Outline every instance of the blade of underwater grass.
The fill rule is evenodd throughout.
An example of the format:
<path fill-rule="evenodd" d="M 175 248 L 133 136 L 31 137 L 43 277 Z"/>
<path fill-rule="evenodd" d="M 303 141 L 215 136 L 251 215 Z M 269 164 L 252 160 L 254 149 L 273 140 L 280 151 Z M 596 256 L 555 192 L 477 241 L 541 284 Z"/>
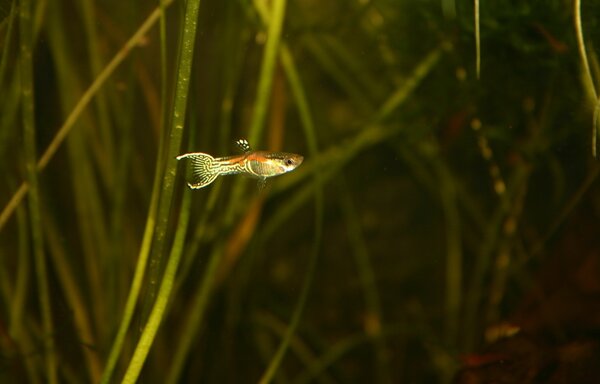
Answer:
<path fill-rule="evenodd" d="M 184 325 L 182 326 L 181 337 L 177 345 L 165 382 L 174 384 L 180 382 L 180 376 L 188 354 L 200 326 L 202 322 L 210 294 L 212 292 L 213 284 L 220 261 L 220 257 L 223 251 L 223 241 L 216 240 L 216 244 L 208 258 L 208 262 L 206 266 L 198 289 L 190 305 L 190 309 L 186 317 Z M 199 221 L 196 225 L 197 227 L 195 238 L 202 238 L 207 226 L 208 219 L 215 208 L 220 193 L 222 182 L 218 179 L 212 188 Z M 192 253 L 188 250 L 187 258 L 193 256 L 196 252 Z"/>
<path fill-rule="evenodd" d="M 313 180 L 315 204 L 315 231 L 312 249 L 302 289 L 286 332 L 275 355 L 260 380 L 261 383 L 269 383 L 278 369 L 298 326 L 307 301 L 314 277 L 318 256 L 320 252 L 323 227 L 323 186 L 320 173 L 318 169 L 313 175 Z M 308 106 L 308 102 L 291 54 L 285 46 L 280 51 L 280 58 L 297 107 L 307 141 L 309 152 L 312 156 L 316 156 L 318 152 L 318 147 L 312 115 Z M 267 13 L 262 10 L 261 15 L 265 20 Z"/>
<path fill-rule="evenodd" d="M 365 239 L 363 233 L 357 212 L 342 174 L 339 175 L 338 196 L 341 196 L 340 202 L 340 206 L 345 218 L 347 230 L 347 237 L 350 243 L 354 258 L 358 275 L 364 292 L 364 299 L 366 312 L 365 317 L 365 324 L 366 332 L 373 337 L 374 346 L 376 357 L 378 382 L 383 383 L 391 383 L 392 381 L 389 364 L 387 356 L 385 339 L 382 336 L 381 331 L 383 324 L 383 317 L 380 296 L 376 285 L 375 274 L 371 261 L 371 256 Z"/>
<path fill-rule="evenodd" d="M 275 73 L 275 66 L 280 43 L 287 0 L 275 0 L 273 6 L 273 14 L 274 22 L 268 25 L 267 30 L 267 39 L 263 54 L 252 118 L 248 132 L 248 140 L 253 146 L 259 147 L 265 123 L 267 110 L 269 106 L 271 97 L 273 81 Z M 234 184 L 231 194 L 229 208 L 224 217 L 224 222 L 226 226 L 230 226 L 233 222 L 236 214 L 239 210 L 239 206 L 243 201 L 241 197 L 245 183 L 245 179 L 238 179 Z M 265 3 L 260 0 L 253 0 L 253 5 L 257 10 L 265 7 Z"/>
<path fill-rule="evenodd" d="M 158 207 L 157 225 L 154 234 L 154 245 L 152 250 L 149 268 L 149 294 L 142 300 L 146 303 L 154 304 L 150 317 L 145 327 L 124 377 L 123 383 L 132 383 L 136 381 L 144 363 L 161 321 L 175 276 L 182 250 L 186 226 L 177 230 L 175 240 L 163 278 L 160 289 L 160 293 L 155 304 L 152 295 L 153 284 L 157 284 L 163 260 L 167 227 L 170 214 L 177 164 L 176 156 L 179 154 L 187 106 L 189 85 L 195 45 L 200 0 L 189 0 L 186 4 L 182 29 L 181 45 L 177 65 L 177 74 L 173 110 L 168 147 L 165 159 L 165 170 Z M 182 211 L 179 216 L 185 216 L 190 213 Z M 185 208 L 189 211 L 189 205 Z"/>
<path fill-rule="evenodd" d="M 458 200 L 454 177 L 439 154 L 439 151 L 435 145 L 433 152 L 429 151 L 426 155 L 429 159 L 439 181 L 439 197 L 442 209 L 444 213 L 445 227 L 446 253 L 446 271 L 445 292 L 446 296 L 445 333 L 446 341 L 450 347 L 454 346 L 458 339 L 458 335 L 462 297 L 462 268 L 461 224 L 460 215 L 458 209 Z"/>
<path fill-rule="evenodd" d="M 98 132 L 102 142 L 102 148 L 104 155 L 100 160 L 107 163 L 101 167 L 107 169 L 115 169 L 112 163 L 115 158 L 114 140 L 110 123 L 110 113 L 107 101 L 107 96 L 106 87 L 98 91 L 94 100 L 96 110 L 95 117 L 97 120 Z M 102 71 L 101 56 L 96 28 L 94 7 L 92 1 L 83 1 L 81 2 L 76 2 L 76 6 L 80 12 L 86 41 L 87 54 L 91 75 L 95 76 Z M 108 190 L 113 190 L 114 180 L 107 179 L 106 182 Z M 112 172 L 106 172 L 108 178 L 112 177 Z"/>
<path fill-rule="evenodd" d="M 13 1 L 10 9 L 8 24 L 6 28 L 4 39 L 4 45 L 0 62 L 0 88 L 6 91 L 0 95 L 0 103 L 2 106 L 2 114 L 0 117 L 0 158 L 4 158 L 4 154 L 10 142 L 10 137 L 19 129 L 19 125 L 15 123 L 19 112 L 19 103 L 21 102 L 20 79 L 19 66 L 14 64 L 14 70 L 9 78 L 8 67 L 9 58 L 11 58 L 11 47 L 13 46 L 14 32 L 18 25 L 15 25 L 14 20 L 18 17 L 17 2 Z"/>
<path fill-rule="evenodd" d="M 399 124 L 390 127 L 378 125 L 405 102 L 408 97 L 439 61 L 443 50 L 441 46 L 433 50 L 417 65 L 412 73 L 402 85 L 393 92 L 374 115 L 369 123 L 352 137 L 337 145 L 331 147 L 309 160 L 294 172 L 274 183 L 272 192 L 276 194 L 290 189 L 295 186 L 305 178 L 316 172 L 322 172 L 321 179 L 322 186 L 342 167 L 361 151 L 380 143 L 395 135 L 405 127 Z M 290 202 L 276 212 L 263 226 L 263 234 L 268 237 L 276 228 L 310 196 L 311 184 L 301 188 L 296 189 Z M 325 163 L 328 167 L 322 167 Z"/>
<path fill-rule="evenodd" d="M 34 117 L 34 100 L 32 51 L 33 31 L 33 25 L 31 15 L 32 4 L 31 0 L 22 0 L 20 4 L 19 25 L 20 49 L 20 67 L 22 99 L 21 109 L 23 121 L 23 128 L 24 150 L 27 174 L 27 181 L 31 187 L 30 195 L 28 200 L 35 268 L 36 272 L 38 295 L 43 326 L 43 334 L 42 343 L 44 350 L 46 377 L 49 383 L 54 384 L 58 382 L 56 352 L 54 346 L 54 329 L 49 289 L 46 255 L 44 251 L 42 225 L 41 219 L 40 196 L 36 163 L 36 131 Z"/>
<path fill-rule="evenodd" d="M 23 331 L 26 329 L 25 324 L 26 303 L 31 283 L 31 240 L 28 227 L 27 212 L 26 208 L 22 205 L 17 210 L 16 215 L 17 219 L 19 244 L 18 255 L 18 264 L 15 279 L 13 284 L 14 289 L 8 291 L 6 286 L 10 281 L 10 277 L 5 275 L 6 271 L 3 265 L 0 269 L 2 273 L 1 277 L 5 295 L 5 299 L 10 317 L 9 329 L 8 330 L 10 337 L 14 339 L 17 345 L 17 352 L 27 351 L 32 349 L 32 343 L 28 333 Z M 28 382 L 37 383 L 41 381 L 35 368 L 32 359 L 22 359 L 26 372 L 28 378 Z"/>
<path fill-rule="evenodd" d="M 504 220 L 510 212 L 512 204 L 516 194 L 527 180 L 531 173 L 531 168 L 522 166 L 516 168 L 512 173 L 508 181 L 506 190 L 487 222 L 481 247 L 467 289 L 465 297 L 465 312 L 463 318 L 463 325 L 464 341 L 463 350 L 472 350 L 477 340 L 481 335 L 481 328 L 482 324 L 477 323 L 480 318 L 479 313 L 481 306 L 481 300 L 485 291 L 484 283 L 491 266 L 492 256 L 502 234 Z"/>
<path fill-rule="evenodd" d="M 200 1 L 195 0 L 186 3 L 186 8 L 184 14 L 184 20 L 183 31 L 176 69 L 177 72 L 172 116 L 164 167 L 164 172 L 160 194 L 152 247 L 150 254 L 148 270 L 148 283 L 147 292 L 142 302 L 141 324 L 145 323 L 148 311 L 153 305 L 156 295 L 165 257 L 164 251 L 166 246 L 167 232 L 167 226 L 170 215 L 177 164 L 176 156 L 180 154 L 181 143 L 186 114 L 189 87 L 195 42 L 196 30 L 198 22 L 198 12 Z"/>
<path fill-rule="evenodd" d="M 122 319 L 109 354 L 100 383 L 105 384 L 109 383 L 122 350 L 126 335 L 133 316 L 145 273 L 155 228 L 159 197 L 162 183 L 162 172 L 166 154 L 166 128 L 167 82 L 166 68 L 161 68 L 161 126 L 157 158 L 152 187 L 151 199 L 135 271 L 130 290 L 127 297 Z M 152 15 L 156 14 L 165 28 L 164 12 L 173 0 L 162 0 Z M 160 34 L 161 42 L 161 60 L 162 66 L 166 66 L 166 32 L 162 30 Z"/>
<path fill-rule="evenodd" d="M 297 335 L 294 335 L 290 343 L 290 348 L 306 368 L 317 365 L 317 359 L 314 353 L 310 348 L 311 347 Z M 269 330 L 274 334 L 282 339 L 285 335 L 287 330 L 286 324 L 271 314 L 267 313 L 258 313 L 253 315 L 253 321 L 258 325 Z M 316 379 L 320 382 L 326 384 L 332 384 L 336 382 L 331 376 L 326 373 Z"/>
<path fill-rule="evenodd" d="M 368 101 L 369 112 L 373 112 L 374 104 L 370 100 L 379 100 L 385 95 L 386 89 L 385 85 L 377 79 L 367 70 L 367 66 L 342 42 L 340 38 L 332 35 L 327 35 L 322 37 L 322 44 L 325 45 L 325 52 L 329 52 L 338 62 L 343 63 L 343 66 L 353 79 L 359 84 L 361 89 L 365 89 L 366 92 L 361 91 L 361 95 L 366 93 L 365 100 Z"/>
<path fill-rule="evenodd" d="M 373 336 L 361 333 L 348 336 L 332 345 L 314 361 L 314 363 L 303 373 L 298 376 L 291 382 L 295 384 L 304 384 L 311 383 L 337 361 L 362 345 L 368 343 L 373 343 Z M 387 326 L 382 328 L 381 333 L 382 337 L 386 338 L 400 334 L 408 334 L 409 324 L 403 324 L 401 325 Z"/>
<path fill-rule="evenodd" d="M 474 0 L 474 17 L 475 31 L 476 53 L 476 75 L 477 79 L 480 79 L 481 57 L 481 46 L 480 23 L 480 13 L 479 0 Z"/>
<path fill-rule="evenodd" d="M 347 71 L 340 66 L 332 56 L 333 52 L 325 46 L 319 39 L 314 36 L 309 35 L 304 37 L 303 41 L 309 51 L 318 63 L 345 92 L 364 114 L 371 114 L 374 108 L 373 103 L 366 97 L 365 92 L 358 87 L 355 79 L 351 78 Z"/>
<path fill-rule="evenodd" d="M 240 76 L 241 61 L 239 57 L 231 59 L 230 55 L 234 52 L 241 56 L 239 52 L 243 50 L 245 45 L 243 40 L 239 38 L 239 33 L 233 32 L 241 29 L 239 15 L 236 11 L 239 5 L 232 2 L 226 2 L 227 12 L 224 29 L 225 29 L 224 46 L 222 50 L 222 56 L 215 59 L 227 63 L 224 69 L 222 96 L 220 108 L 218 136 L 219 146 L 220 150 L 224 152 L 231 146 L 231 140 L 230 136 L 232 120 L 232 112 L 237 82 Z M 187 244 L 186 251 L 186 255 L 180 269 L 180 282 L 186 281 L 189 272 L 196 255 L 201 242 L 204 238 L 205 229 L 203 225 L 195 225 L 195 230 Z M 214 205 L 210 205 L 211 209 L 204 209 L 199 222 L 206 223 L 206 217 L 205 212 L 209 211 L 212 212 Z M 221 189 L 220 179 L 217 179 L 218 185 L 214 186 Z"/>
<path fill-rule="evenodd" d="M 67 144 L 75 209 L 77 216 L 77 233 L 81 242 L 85 277 L 92 299 L 87 302 L 80 299 L 82 293 L 72 292 L 78 287 L 68 260 L 56 245 L 55 239 L 52 255 L 60 278 L 59 284 L 69 287 L 65 294 L 75 313 L 75 321 L 83 339 L 88 343 L 94 343 L 94 330 L 99 335 L 101 341 L 108 332 L 103 322 L 97 323 L 95 329 L 89 318 L 81 313 L 92 313 L 92 319 L 107 319 L 108 307 L 104 282 L 106 278 L 106 268 L 101 267 L 109 250 L 107 219 L 104 214 L 104 205 L 100 196 L 98 180 L 94 172 L 94 162 L 90 155 L 89 142 L 85 137 L 83 129 L 93 129 L 88 114 L 84 114 L 81 128 L 73 132 L 67 139 Z M 59 94 L 64 114 L 68 113 L 67 105 L 75 104 L 81 88 L 79 80 L 71 58 L 60 9 L 55 4 L 50 9 L 51 16 L 48 31 L 50 45 L 56 64 L 57 77 L 62 85 Z M 99 380 L 101 372 L 98 356 L 87 349 L 84 353 L 90 381 L 95 382 Z M 60 230 L 48 227 L 48 231 L 53 233 L 55 238 Z M 56 221 L 50 221 L 51 226 Z M 53 239 L 49 234 L 49 239 Z"/>
<path fill-rule="evenodd" d="M 81 97 L 40 158 L 37 163 L 37 170 L 41 171 L 45 168 L 65 139 L 71 130 L 81 114 L 98 91 L 107 80 L 128 55 L 130 51 L 143 41 L 151 27 L 157 22 L 161 13 L 161 8 L 157 7 L 145 20 L 137 30 L 98 75 Z M 0 232 L 15 210 L 27 193 L 30 186 L 25 180 L 15 192 L 0 214 Z M 164 0 L 162 6 L 167 7 L 174 1 L 172 0 Z"/>
<path fill-rule="evenodd" d="M 314 172 L 315 218 L 315 237 L 305 279 L 303 283 L 299 297 L 286 332 L 276 352 L 260 380 L 261 383 L 269 383 L 277 371 L 284 357 L 290 342 L 295 333 L 308 298 L 313 279 L 321 243 L 323 219 L 323 197 L 321 180 L 319 172 Z M 313 120 L 309 109 L 307 100 L 292 57 L 286 46 L 282 45 L 280 49 L 280 59 L 297 106 L 310 153 L 313 157 L 318 153 L 318 149 Z M 273 23 L 279 23 L 278 17 L 283 17 L 274 6 L 271 16 L 263 3 L 255 1 L 254 4 L 264 24 L 271 28 Z"/>
<path fill-rule="evenodd" d="M 4 84 L 6 76 L 7 65 L 14 31 L 14 21 L 16 12 L 15 8 L 16 1 L 13 1 L 12 3 L 10 12 L 8 16 L 9 20 L 6 29 L 4 39 L 4 46 L 2 52 L 2 57 L 0 60 L 0 87 L 4 89 Z"/>
<path fill-rule="evenodd" d="M 335 175 L 343 165 L 361 150 L 377 143 L 396 133 L 402 126 L 398 125 L 395 129 L 385 129 L 373 124 L 369 124 L 366 129 L 358 133 L 350 143 L 346 143 L 343 150 L 335 148 L 320 156 L 312 161 L 312 167 L 308 169 L 304 168 L 304 175 L 310 174 L 317 175 L 320 170 L 319 164 L 328 164 L 327 169 L 318 177 L 318 181 L 313 185 L 309 185 L 300 189 L 264 225 L 261 237 L 266 238 L 272 234 L 279 226 L 311 196 L 311 190 L 322 188 L 327 180 Z M 378 122 L 382 121 L 402 104 L 426 75 L 439 60 L 442 51 L 438 47 L 424 59 L 416 68 L 412 76 L 396 91 L 392 94 L 375 115 L 373 121 Z M 285 339 L 284 339 L 276 356 L 260 382 L 269 382 L 273 376 L 285 350 Z M 304 298 L 303 294 L 308 285 L 312 276 L 310 269 L 312 264 L 309 269 L 303 290 L 290 324 L 288 331 L 293 330 L 299 317 Z M 301 173 L 295 182 L 289 180 L 287 187 L 284 183 L 291 178 L 284 179 L 277 185 L 285 185 L 280 189 L 285 189 L 303 177 Z M 287 70 L 285 55 L 286 50 L 282 49 L 282 59 L 285 69 Z M 292 90 L 302 89 L 293 84 Z M 293 76 L 291 81 L 287 71 L 289 83 L 294 83 Z M 332 157 L 332 161 L 322 159 Z M 285 335 L 291 337 L 292 331 Z M 316 213 L 318 218 L 323 213 Z M 312 257 L 316 258 L 316 250 Z M 317 212 L 319 206 L 317 200 Z M 320 223 L 315 227 L 319 227 Z"/>
<path fill-rule="evenodd" d="M 184 243 L 189 222 L 191 201 L 191 190 L 186 188 L 184 191 L 181 205 L 181 209 L 175 237 L 168 261 L 156 300 L 144 329 L 122 382 L 125 383 L 135 383 L 139 375 L 157 332 L 164 317 L 170 295 L 175 282 L 176 274 L 183 253 Z"/>
<path fill-rule="evenodd" d="M 576 0 L 573 2 L 574 12 L 574 21 L 579 54 L 584 73 L 583 74 L 584 86 L 593 96 L 593 103 L 595 104 L 592 131 L 592 154 L 594 158 L 598 158 L 597 151 L 597 141 L 600 136 L 600 120 L 598 116 L 600 112 L 600 99 L 594 83 L 588 60 L 583 33 L 583 29 L 581 19 L 581 0 Z"/>
<path fill-rule="evenodd" d="M 98 382 L 101 372 L 101 366 L 99 357 L 97 352 L 86 346 L 92 345 L 96 345 L 96 339 L 94 336 L 92 322 L 90 318 L 91 313 L 79 285 L 72 268 L 68 260 L 68 254 L 63 245 L 61 240 L 63 237 L 57 230 L 58 227 L 56 221 L 48 211 L 44 211 L 47 220 L 46 231 L 46 238 L 50 255 L 53 265 L 58 277 L 58 281 L 64 294 L 73 318 L 78 335 L 76 336 L 82 341 L 82 352 L 85 358 L 85 362 L 89 375 L 88 379 L 92 382 Z"/>
<path fill-rule="evenodd" d="M 257 147 L 260 143 L 260 139 L 264 128 L 266 115 L 270 100 L 277 56 L 285 14 L 287 0 L 274 0 L 272 6 L 272 22 L 268 24 L 267 38 L 261 67 L 253 116 L 248 133 L 248 141 Z M 258 8 L 264 5 L 260 0 L 253 0 L 254 6 Z"/>

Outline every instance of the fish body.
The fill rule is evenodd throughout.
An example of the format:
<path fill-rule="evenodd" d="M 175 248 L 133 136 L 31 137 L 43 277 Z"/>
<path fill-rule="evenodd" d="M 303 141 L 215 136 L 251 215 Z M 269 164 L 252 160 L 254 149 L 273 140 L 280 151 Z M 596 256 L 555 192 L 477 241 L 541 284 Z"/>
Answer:
<path fill-rule="evenodd" d="M 189 159 L 193 168 L 191 180 L 188 181 L 188 186 L 193 189 L 197 189 L 202 188 L 212 183 L 217 177 L 222 175 L 241 174 L 259 179 L 259 183 L 263 185 L 267 178 L 283 174 L 292 171 L 301 164 L 303 160 L 303 156 L 291 153 L 262 151 L 252 151 L 246 140 L 238 140 L 236 143 L 244 153 L 236 156 L 218 157 L 214 157 L 208 154 L 200 152 L 188 153 L 178 156 L 176 160 Z"/>

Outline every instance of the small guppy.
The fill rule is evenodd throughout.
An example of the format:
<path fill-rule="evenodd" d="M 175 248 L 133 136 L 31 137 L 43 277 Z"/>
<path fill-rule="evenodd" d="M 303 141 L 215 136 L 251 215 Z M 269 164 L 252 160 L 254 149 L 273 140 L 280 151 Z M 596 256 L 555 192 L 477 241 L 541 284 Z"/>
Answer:
<path fill-rule="evenodd" d="M 303 161 L 303 156 L 297 154 L 281 152 L 257 151 L 252 150 L 247 140 L 241 139 L 236 141 L 236 144 L 244 154 L 234 156 L 220 157 L 216 158 L 208 154 L 199 152 L 189 153 L 183 154 L 177 157 L 177 161 L 185 158 L 190 159 L 192 164 L 192 178 L 188 182 L 188 186 L 193 189 L 197 189 L 205 187 L 213 182 L 217 177 L 222 175 L 241 174 L 259 179 L 259 186 L 263 186 L 267 178 L 283 174 L 291 171 L 298 167 Z"/>

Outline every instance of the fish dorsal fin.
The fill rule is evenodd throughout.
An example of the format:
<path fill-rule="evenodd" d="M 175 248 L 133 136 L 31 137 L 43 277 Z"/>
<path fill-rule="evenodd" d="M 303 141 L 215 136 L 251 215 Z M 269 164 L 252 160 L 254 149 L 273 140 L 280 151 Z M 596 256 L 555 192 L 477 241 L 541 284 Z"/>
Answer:
<path fill-rule="evenodd" d="M 251 151 L 251 148 L 247 140 L 245 139 L 238 139 L 235 143 L 240 150 L 245 153 L 247 153 Z"/>

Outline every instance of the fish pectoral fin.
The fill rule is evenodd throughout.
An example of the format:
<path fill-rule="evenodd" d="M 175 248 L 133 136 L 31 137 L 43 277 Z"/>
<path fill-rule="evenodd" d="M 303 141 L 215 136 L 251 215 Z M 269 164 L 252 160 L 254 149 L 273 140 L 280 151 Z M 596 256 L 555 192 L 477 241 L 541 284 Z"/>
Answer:
<path fill-rule="evenodd" d="M 259 191 L 263 191 L 266 186 L 266 178 L 262 177 L 258 179 L 258 185 Z"/>

